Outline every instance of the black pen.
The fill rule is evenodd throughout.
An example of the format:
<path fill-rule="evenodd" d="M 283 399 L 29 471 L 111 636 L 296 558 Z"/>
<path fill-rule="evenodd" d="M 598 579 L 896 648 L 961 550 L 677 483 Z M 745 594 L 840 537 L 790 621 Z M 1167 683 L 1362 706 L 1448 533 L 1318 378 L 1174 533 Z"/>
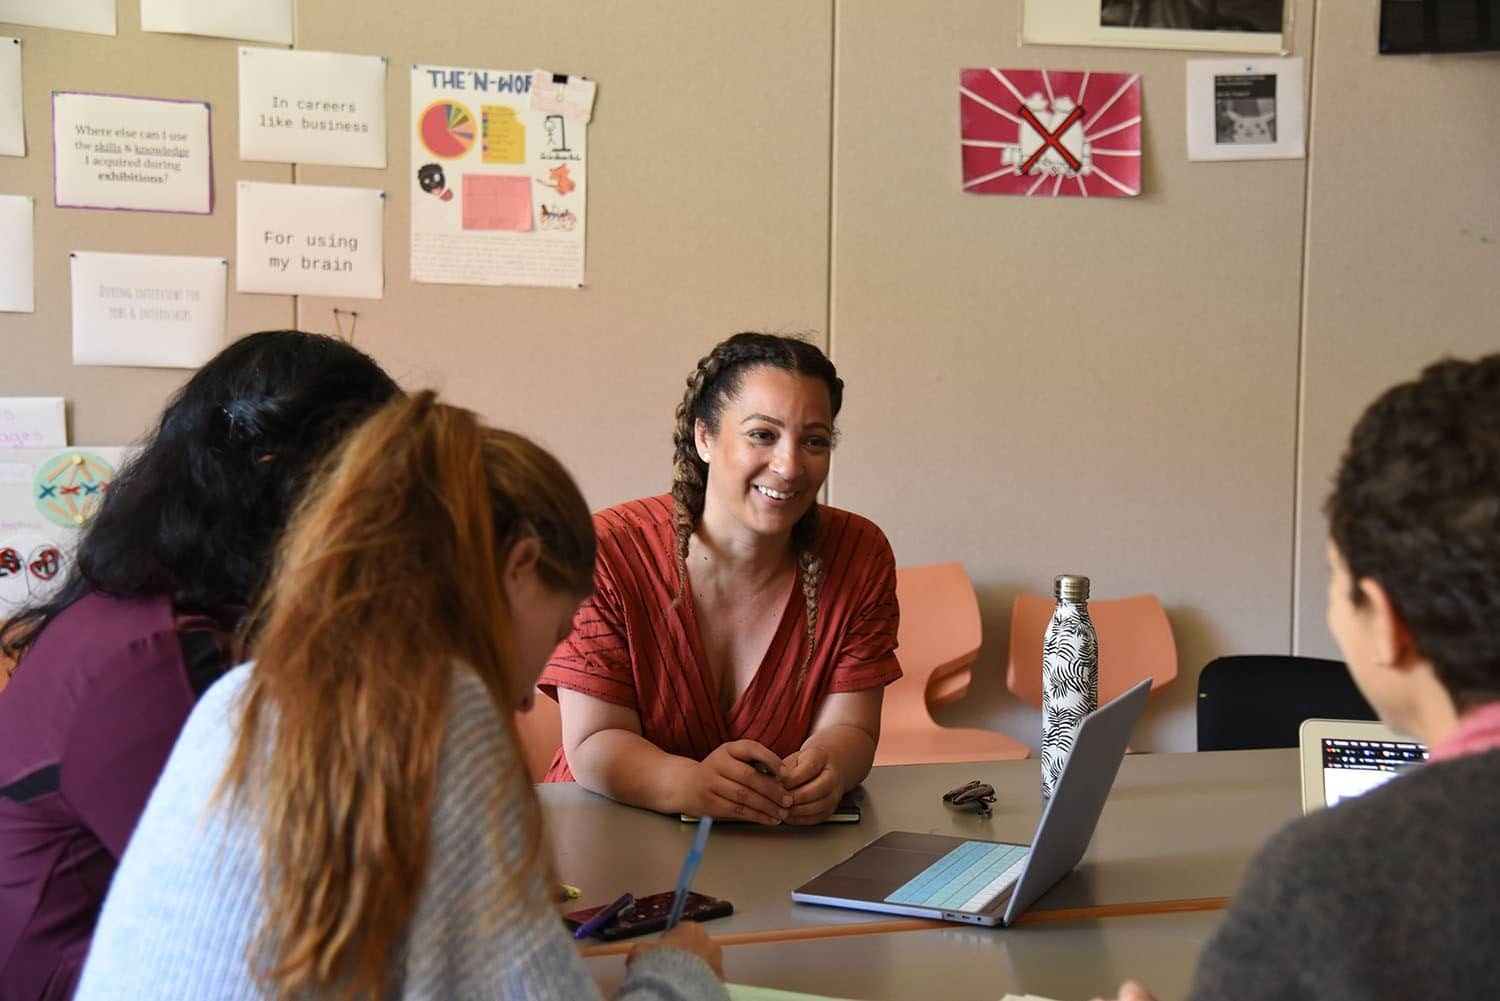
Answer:
<path fill-rule="evenodd" d="M 605 927 L 622 911 L 633 903 L 633 897 L 631 893 L 627 892 L 610 904 L 598 911 L 579 926 L 574 933 L 575 940 L 580 940 L 596 933 Z"/>

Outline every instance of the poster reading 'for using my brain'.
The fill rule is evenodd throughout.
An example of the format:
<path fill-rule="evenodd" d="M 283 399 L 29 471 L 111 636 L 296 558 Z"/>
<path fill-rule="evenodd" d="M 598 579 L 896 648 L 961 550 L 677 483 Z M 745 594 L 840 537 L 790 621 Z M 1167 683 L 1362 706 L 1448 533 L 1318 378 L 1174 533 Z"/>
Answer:
<path fill-rule="evenodd" d="M 566 100 L 551 100 L 558 88 L 569 88 L 568 78 L 548 75 L 534 87 L 534 72 L 412 66 L 411 279 L 417 282 L 488 285 L 582 286 L 584 269 L 586 111 L 580 113 Z M 575 84 L 593 86 L 588 80 L 573 78 Z"/>

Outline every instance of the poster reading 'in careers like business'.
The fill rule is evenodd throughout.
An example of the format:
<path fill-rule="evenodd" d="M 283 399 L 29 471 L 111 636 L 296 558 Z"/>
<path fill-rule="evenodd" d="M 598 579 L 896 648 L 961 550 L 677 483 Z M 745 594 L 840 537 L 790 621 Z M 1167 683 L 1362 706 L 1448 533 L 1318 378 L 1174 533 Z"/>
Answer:
<path fill-rule="evenodd" d="M 582 286 L 584 270 L 586 122 L 570 115 L 531 109 L 532 72 L 412 66 L 411 279 L 417 282 L 486 285 Z"/>

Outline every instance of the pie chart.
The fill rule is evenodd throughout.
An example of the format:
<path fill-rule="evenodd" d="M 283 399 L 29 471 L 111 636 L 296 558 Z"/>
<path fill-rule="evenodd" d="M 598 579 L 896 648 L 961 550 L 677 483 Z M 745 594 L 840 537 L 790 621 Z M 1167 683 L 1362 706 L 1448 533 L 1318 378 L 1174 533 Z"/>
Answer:
<path fill-rule="evenodd" d="M 463 105 L 450 101 L 437 101 L 428 106 L 421 115 L 418 128 L 421 140 L 428 151 L 434 156 L 451 159 L 462 156 L 470 150 L 476 138 L 476 126 L 474 116 Z"/>

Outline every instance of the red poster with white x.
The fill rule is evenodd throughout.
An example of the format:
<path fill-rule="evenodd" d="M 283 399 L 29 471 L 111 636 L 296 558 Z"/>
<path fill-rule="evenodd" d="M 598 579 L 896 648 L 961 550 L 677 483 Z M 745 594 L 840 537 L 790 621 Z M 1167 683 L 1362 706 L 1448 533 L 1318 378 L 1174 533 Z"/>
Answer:
<path fill-rule="evenodd" d="M 1141 159 L 1141 98 L 1139 74 L 983 68 L 961 70 L 960 90 L 963 190 L 976 193 L 1054 196 L 1132 196 L 1140 193 Z"/>

